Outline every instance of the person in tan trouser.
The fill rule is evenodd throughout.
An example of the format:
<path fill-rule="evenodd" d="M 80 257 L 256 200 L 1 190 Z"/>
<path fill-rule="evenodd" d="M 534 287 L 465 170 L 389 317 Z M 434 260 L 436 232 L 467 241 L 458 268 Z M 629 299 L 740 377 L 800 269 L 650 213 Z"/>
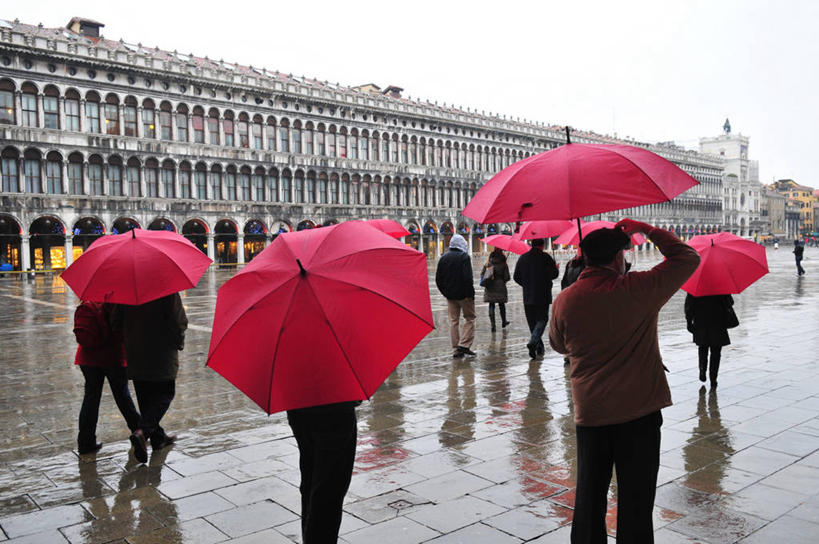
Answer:
<path fill-rule="evenodd" d="M 471 261 L 466 240 L 460 235 L 456 234 L 451 239 L 448 251 L 441 258 L 436 269 L 436 284 L 440 292 L 447 298 L 450 333 L 454 358 L 461 358 L 467 355 L 474 356 L 475 352 L 470 349 L 474 338 L 475 322 L 476 316 L 475 312 L 474 299 L 475 294 Z M 463 312 L 464 324 L 461 329 L 459 322 Z"/>

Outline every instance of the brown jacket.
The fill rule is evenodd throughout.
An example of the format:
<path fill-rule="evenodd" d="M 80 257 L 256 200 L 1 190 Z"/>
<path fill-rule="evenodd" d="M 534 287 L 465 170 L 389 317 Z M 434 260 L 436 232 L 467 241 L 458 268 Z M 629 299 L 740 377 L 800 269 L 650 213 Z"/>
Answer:
<path fill-rule="evenodd" d="M 669 387 L 665 376 L 658 344 L 657 329 L 658 312 L 697 268 L 699 261 L 698 253 L 669 232 L 655 228 L 647 234 L 666 259 L 648 271 L 620 275 L 615 270 L 603 267 L 587 267 L 576 282 L 560 293 L 554 303 L 549 335 L 551 345 L 559 353 L 568 354 L 571 362 L 571 381 L 576 425 L 599 426 L 628 422 L 672 404 Z"/>

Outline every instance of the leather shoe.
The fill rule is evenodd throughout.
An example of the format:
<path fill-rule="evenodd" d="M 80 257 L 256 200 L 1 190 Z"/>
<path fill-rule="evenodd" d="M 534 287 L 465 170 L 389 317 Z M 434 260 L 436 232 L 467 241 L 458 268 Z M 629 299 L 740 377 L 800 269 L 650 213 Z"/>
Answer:
<path fill-rule="evenodd" d="M 102 443 L 96 443 L 89 446 L 78 447 L 78 454 L 82 455 L 94 453 L 100 450 L 102 446 Z"/>
<path fill-rule="evenodd" d="M 537 356 L 536 345 L 534 344 L 528 343 L 526 344 L 528 351 L 529 355 L 531 359 L 535 359 Z"/>
<path fill-rule="evenodd" d="M 141 429 L 137 429 L 130 435 L 130 441 L 133 447 L 135 458 L 141 463 L 147 463 L 148 459 L 147 452 L 147 444 L 145 436 Z"/>
<path fill-rule="evenodd" d="M 160 440 L 156 441 L 152 439 L 151 444 L 153 450 L 158 450 L 166 447 L 174 443 L 177 439 L 177 435 L 166 435 Z"/>
<path fill-rule="evenodd" d="M 475 356 L 476 354 L 475 352 L 468 348 L 467 347 L 459 346 L 458 349 L 463 355 L 468 356 Z"/>

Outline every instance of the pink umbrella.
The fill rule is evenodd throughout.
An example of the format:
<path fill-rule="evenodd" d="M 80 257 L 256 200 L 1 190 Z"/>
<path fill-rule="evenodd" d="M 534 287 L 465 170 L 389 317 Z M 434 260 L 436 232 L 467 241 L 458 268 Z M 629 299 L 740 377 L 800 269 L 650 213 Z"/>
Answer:
<path fill-rule="evenodd" d="M 521 255 L 527 252 L 531 249 L 529 245 L 522 241 L 515 238 L 514 236 L 501 234 L 486 236 L 481 241 L 486 244 Z"/>
<path fill-rule="evenodd" d="M 521 240 L 525 240 L 541 238 L 549 238 L 554 236 L 558 236 L 573 226 L 575 222 L 568 220 L 536 220 L 534 221 L 528 221 L 523 223 L 515 237 Z M 581 221 L 581 226 L 587 222 Z"/>
<path fill-rule="evenodd" d="M 366 224 L 370 225 L 395 238 L 401 238 L 405 236 L 411 235 L 411 233 L 396 221 L 389 219 L 373 219 L 364 221 Z"/>
<path fill-rule="evenodd" d="M 695 236 L 687 243 L 701 255 L 700 266 L 681 288 L 694 296 L 737 294 L 769 272 L 765 248 L 761 245 L 726 232 L 714 234 Z"/>
<path fill-rule="evenodd" d="M 580 239 L 580 235 L 578 227 L 575 224 L 564 232 L 554 240 L 554 244 L 569 245 L 579 245 Z M 586 234 L 595 230 L 603 228 L 613 228 L 616 223 L 608 221 L 594 221 L 582 224 L 582 232 Z M 642 244 L 646 242 L 646 238 L 637 232 L 631 236 L 632 243 L 636 245 Z"/>

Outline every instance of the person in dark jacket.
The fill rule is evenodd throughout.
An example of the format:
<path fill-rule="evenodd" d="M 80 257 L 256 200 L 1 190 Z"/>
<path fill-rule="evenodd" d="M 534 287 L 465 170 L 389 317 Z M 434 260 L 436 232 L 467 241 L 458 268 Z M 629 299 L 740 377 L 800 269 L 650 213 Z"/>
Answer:
<path fill-rule="evenodd" d="M 357 441 L 357 419 L 355 409 L 362 401 L 351 401 L 290 410 L 286 414 L 299 449 L 302 543 L 308 544 L 336 543 L 342 518 L 343 501 L 351 481 Z"/>
<path fill-rule="evenodd" d="M 717 386 L 717 379 L 721 358 L 721 348 L 730 344 L 730 338 L 728 334 L 728 315 L 733 305 L 733 298 L 729 295 L 717 295 L 696 297 L 689 294 L 685 298 L 684 309 L 688 332 L 692 332 L 694 343 L 698 346 L 699 362 L 699 378 L 701 382 L 706 382 L 706 370 L 709 376 L 712 387 Z M 709 350 L 710 352 L 710 368 L 709 365 Z"/>
<path fill-rule="evenodd" d="M 175 382 L 178 370 L 178 352 L 184 348 L 184 340 L 188 322 L 180 295 L 175 293 L 139 306 L 119 305 L 115 317 L 115 324 L 122 329 L 128 367 L 128 376 L 133 382 L 141 414 L 138 428 L 130 435 L 136 459 L 141 462 L 147 462 L 147 442 L 149 439 L 153 449 L 162 449 L 175 441 L 176 436 L 167 434 L 160 424 L 175 395 Z"/>
<path fill-rule="evenodd" d="M 487 263 L 482 267 L 481 276 L 483 278 L 484 296 L 484 302 L 488 302 L 488 309 L 492 332 L 496 332 L 495 305 L 498 304 L 502 328 L 506 328 L 509 324 L 506 313 L 506 303 L 508 300 L 508 295 L 506 283 L 511 279 L 506 257 L 503 251 L 499 248 L 495 248 L 490 254 Z"/>
<path fill-rule="evenodd" d="M 440 258 L 436 271 L 436 285 L 441 293 L 447 300 L 451 342 L 453 350 L 453 357 L 458 358 L 476 354 L 470 349 L 474 339 L 475 319 L 476 319 L 474 301 L 475 294 L 471 261 L 466 240 L 461 235 L 455 234 L 451 239 L 448 251 Z M 461 330 L 459 324 L 461 311 L 463 312 L 464 324 Z"/>
<path fill-rule="evenodd" d="M 805 269 L 800 265 L 803 259 L 804 249 L 804 244 L 797 240 L 794 243 L 794 248 L 793 252 L 795 256 L 795 260 L 797 269 L 797 274 L 800 276 L 805 274 Z"/>
<path fill-rule="evenodd" d="M 84 301 L 75 309 L 74 326 L 74 333 L 78 343 L 74 361 L 79 367 L 84 377 L 84 396 L 79 416 L 78 451 L 81 455 L 96 452 L 101 448 L 102 444 L 97 442 L 95 433 L 99 414 L 99 408 L 104 382 L 107 380 L 116 404 L 131 432 L 137 429 L 140 418 L 129 391 L 122 336 L 111 328 L 111 320 L 112 306 L 108 304 Z"/>
<path fill-rule="evenodd" d="M 531 359 L 544 355 L 545 349 L 542 338 L 548 319 L 549 306 L 552 301 L 552 280 L 558 277 L 559 273 L 556 263 L 549 254 L 543 251 L 544 245 L 544 239 L 535 239 L 531 241 L 532 249 L 520 257 L 516 265 L 514 273 L 514 281 L 522 286 L 524 309 L 531 336 L 527 346 Z"/>

